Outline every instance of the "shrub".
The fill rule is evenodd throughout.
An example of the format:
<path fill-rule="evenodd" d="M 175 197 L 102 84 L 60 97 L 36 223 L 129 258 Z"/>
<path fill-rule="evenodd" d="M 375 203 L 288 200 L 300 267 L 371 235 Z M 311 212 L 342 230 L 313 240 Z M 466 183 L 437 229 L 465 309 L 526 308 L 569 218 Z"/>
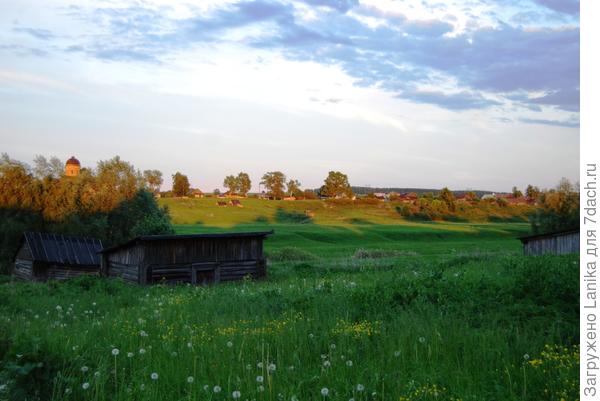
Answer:
<path fill-rule="evenodd" d="M 286 247 L 270 252 L 269 252 L 266 257 L 272 261 L 305 261 L 318 259 L 315 255 L 305 250 L 299 248 L 293 247 Z"/>

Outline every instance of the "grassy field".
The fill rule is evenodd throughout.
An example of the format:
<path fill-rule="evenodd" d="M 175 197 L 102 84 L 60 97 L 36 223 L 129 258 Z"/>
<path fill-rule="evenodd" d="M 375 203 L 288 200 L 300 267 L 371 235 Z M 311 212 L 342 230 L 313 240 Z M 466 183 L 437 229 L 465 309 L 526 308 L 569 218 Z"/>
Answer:
<path fill-rule="evenodd" d="M 266 400 L 270 401 L 339 400 L 574 400 L 578 398 L 578 256 L 523 258 L 517 236 L 527 232 L 528 226 L 521 223 L 409 223 L 384 210 L 370 210 L 368 214 L 345 209 L 343 220 L 327 209 L 301 224 L 288 207 L 283 216 L 275 203 L 264 202 L 260 208 L 204 208 L 193 202 L 190 210 L 170 204 L 178 233 L 275 229 L 275 234 L 264 243 L 269 258 L 268 279 L 258 282 L 246 281 L 210 287 L 137 287 L 114 280 L 86 278 L 64 283 L 44 284 L 5 282 L 0 285 L 0 400 Z"/>

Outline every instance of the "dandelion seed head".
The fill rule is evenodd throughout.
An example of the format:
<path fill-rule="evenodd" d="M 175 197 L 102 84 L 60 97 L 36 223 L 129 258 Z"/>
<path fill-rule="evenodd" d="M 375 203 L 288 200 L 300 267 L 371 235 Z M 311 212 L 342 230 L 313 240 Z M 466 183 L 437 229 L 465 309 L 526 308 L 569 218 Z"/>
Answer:
<path fill-rule="evenodd" d="M 226 344 L 228 348 L 229 348 L 233 347 L 233 343 L 230 341 L 228 341 L 227 344 Z"/>
<path fill-rule="evenodd" d="M 128 352 L 127 355 L 128 358 L 132 358 L 134 356 L 133 352 Z"/>
<path fill-rule="evenodd" d="M 262 392 L 264 392 L 265 389 L 263 385 L 259 385 L 257 388 L 257 391 Z"/>
<path fill-rule="evenodd" d="M 523 357 L 524 360 L 529 360 L 530 358 L 529 354 L 524 354 Z"/>
<path fill-rule="evenodd" d="M 82 366 L 81 368 L 81 372 L 85 373 L 90 369 L 86 366 Z"/>
<path fill-rule="evenodd" d="M 327 397 L 329 393 L 329 389 L 325 387 L 321 389 L 321 395 L 325 397 Z"/>
<path fill-rule="evenodd" d="M 364 385 L 360 384 L 357 384 L 356 389 L 356 390 L 360 392 L 364 391 L 365 388 Z"/>
<path fill-rule="evenodd" d="M 399 350 L 398 350 L 394 352 L 394 356 L 397 357 L 399 357 L 401 353 L 400 352 Z"/>
<path fill-rule="evenodd" d="M 264 377 L 260 375 L 256 377 L 256 382 L 261 383 L 265 382 L 264 381 Z"/>
<path fill-rule="evenodd" d="M 352 360 L 348 360 L 347 362 L 346 360 L 346 364 L 348 367 L 352 367 L 353 365 L 353 364 Z"/>
<path fill-rule="evenodd" d="M 221 388 L 220 386 L 216 385 L 213 388 L 213 392 L 216 393 L 220 393 L 222 389 Z"/>
<path fill-rule="evenodd" d="M 146 350 L 144 348 L 140 348 L 139 350 L 139 354 L 145 354 L 146 352 Z"/>
<path fill-rule="evenodd" d="M 330 361 L 326 360 L 323 362 L 323 366 L 326 368 L 329 368 L 331 365 Z"/>
<path fill-rule="evenodd" d="M 187 383 L 192 384 L 194 381 L 194 377 L 190 376 L 188 377 L 187 378 Z"/>
<path fill-rule="evenodd" d="M 232 397 L 235 399 L 239 399 L 241 396 L 241 392 L 237 390 L 236 390 L 232 392 Z"/>
<path fill-rule="evenodd" d="M 82 389 L 85 390 L 87 390 L 90 386 L 91 385 L 87 382 L 84 382 L 82 385 Z"/>
<path fill-rule="evenodd" d="M 152 380 L 157 380 L 159 377 L 158 373 L 154 372 L 150 374 L 150 376 Z"/>
<path fill-rule="evenodd" d="M 272 363 L 268 365 L 268 369 L 271 373 L 272 372 L 276 371 L 276 365 L 273 363 Z"/>
<path fill-rule="evenodd" d="M 112 355 L 115 356 L 119 355 L 119 349 L 115 348 L 113 348 L 112 351 Z"/>

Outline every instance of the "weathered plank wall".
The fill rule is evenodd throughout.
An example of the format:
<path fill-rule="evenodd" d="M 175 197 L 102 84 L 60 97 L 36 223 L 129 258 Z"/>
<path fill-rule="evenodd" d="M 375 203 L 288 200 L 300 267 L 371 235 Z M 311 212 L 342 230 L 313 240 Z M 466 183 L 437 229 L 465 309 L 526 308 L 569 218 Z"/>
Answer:
<path fill-rule="evenodd" d="M 524 254 L 532 256 L 534 255 L 553 254 L 557 255 L 573 253 L 579 253 L 580 249 L 580 235 L 578 231 L 573 233 L 559 234 L 558 235 L 539 238 L 533 238 L 527 241 L 523 246 Z"/>

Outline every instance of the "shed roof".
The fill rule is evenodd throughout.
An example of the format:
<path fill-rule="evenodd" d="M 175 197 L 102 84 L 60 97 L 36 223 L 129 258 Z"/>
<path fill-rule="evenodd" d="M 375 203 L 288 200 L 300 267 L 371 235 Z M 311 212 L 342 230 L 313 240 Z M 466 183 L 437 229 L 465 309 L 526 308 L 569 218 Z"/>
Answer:
<path fill-rule="evenodd" d="M 574 228 L 576 229 L 571 229 L 552 232 L 532 235 L 530 235 L 518 237 L 519 240 L 524 243 L 529 241 L 532 240 L 552 237 L 569 234 L 575 233 L 579 233 L 579 228 Z"/>
<path fill-rule="evenodd" d="M 99 253 L 104 253 L 125 247 L 138 244 L 144 242 L 152 241 L 169 240 L 201 239 L 204 238 L 234 238 L 257 237 L 265 237 L 274 234 L 274 230 L 269 231 L 255 232 L 219 233 L 189 234 L 179 235 L 151 235 L 139 236 L 126 242 L 110 247 L 102 249 Z"/>
<path fill-rule="evenodd" d="M 103 248 L 100 239 L 90 238 L 65 236 L 60 234 L 32 232 L 25 232 L 22 239 L 26 241 L 30 249 L 34 261 L 39 261 L 49 263 L 55 263 L 67 265 L 100 265 L 100 259 L 98 252 Z"/>

